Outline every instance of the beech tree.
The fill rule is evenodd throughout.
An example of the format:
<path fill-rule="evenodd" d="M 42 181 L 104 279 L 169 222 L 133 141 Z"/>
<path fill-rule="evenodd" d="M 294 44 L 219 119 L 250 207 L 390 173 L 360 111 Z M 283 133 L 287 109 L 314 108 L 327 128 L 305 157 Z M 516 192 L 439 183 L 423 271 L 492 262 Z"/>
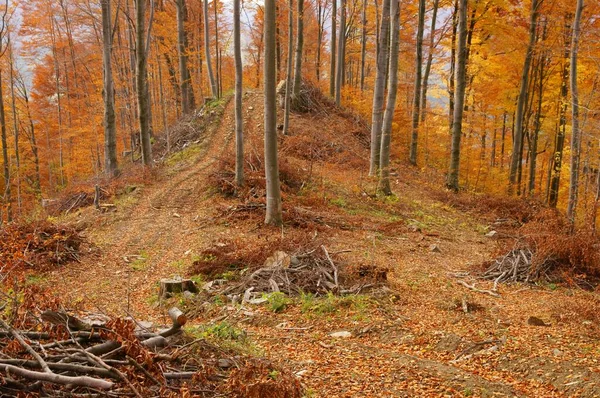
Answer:
<path fill-rule="evenodd" d="M 462 126 L 466 85 L 467 37 L 467 0 L 458 0 L 458 23 L 457 27 L 458 39 L 456 50 L 455 85 L 454 96 L 454 112 L 452 122 L 452 133 L 450 159 L 449 169 L 447 177 L 447 187 L 455 191 L 459 189 L 460 146 L 462 133 Z"/>
<path fill-rule="evenodd" d="M 340 23 L 338 37 L 337 59 L 336 74 L 335 78 L 336 82 L 335 87 L 335 101 L 338 106 L 341 104 L 341 90 L 343 83 L 344 85 L 343 77 L 345 65 L 345 55 L 346 33 L 346 0 L 341 0 L 340 5 Z"/>
<path fill-rule="evenodd" d="M 264 5 L 264 85 L 264 146 L 266 189 L 266 210 L 265 223 L 272 225 L 282 225 L 281 191 L 280 186 L 278 162 L 277 133 L 276 84 L 276 75 L 277 71 L 276 62 L 276 40 L 275 36 L 276 24 L 276 13 L 275 0 L 265 0 Z"/>
<path fill-rule="evenodd" d="M 417 160 L 418 131 L 420 119 L 421 92 L 422 74 L 422 47 L 424 31 L 425 9 L 425 0 L 419 0 L 418 23 L 416 42 L 415 75 L 413 101 L 412 126 L 412 130 L 410 147 L 409 158 L 411 164 L 416 166 Z"/>
<path fill-rule="evenodd" d="M 292 101 L 295 102 L 299 100 L 302 80 L 302 60 L 303 56 L 304 34 L 304 0 L 297 0 L 297 30 L 296 35 L 297 39 L 296 46 L 295 65 L 294 72 L 294 79 Z"/>
<path fill-rule="evenodd" d="M 243 87 L 243 71 L 241 47 L 240 7 L 241 0 L 233 0 L 234 13 L 233 17 L 234 29 L 234 47 L 235 69 L 235 128 L 236 150 L 236 165 L 235 180 L 238 187 L 243 186 L 244 180 L 243 129 L 242 101 Z"/>
<path fill-rule="evenodd" d="M 398 71 L 399 43 L 400 7 L 399 0 L 391 0 L 391 8 L 390 12 L 391 16 L 391 39 L 389 64 L 387 101 L 383 120 L 382 133 L 380 161 L 380 171 L 379 190 L 386 195 L 391 195 L 392 193 L 389 179 L 390 175 L 389 167 L 390 161 L 390 148 L 393 118 L 395 112 L 398 87 Z"/>
<path fill-rule="evenodd" d="M 195 107 L 194 95 L 191 86 L 191 77 L 188 65 L 187 35 L 185 29 L 185 22 L 187 19 L 187 12 L 185 0 L 177 0 L 175 1 L 177 12 L 177 47 L 179 58 L 181 101 L 182 110 L 183 114 L 189 114 Z"/>
<path fill-rule="evenodd" d="M 292 65 L 293 61 L 293 0 L 289 0 L 288 9 L 288 40 L 286 74 L 286 78 L 284 100 L 284 115 L 283 134 L 288 135 L 291 100 Z"/>
<path fill-rule="evenodd" d="M 104 108 L 104 143 L 105 149 L 104 153 L 105 163 L 105 173 L 109 176 L 115 176 L 118 172 L 116 138 L 116 126 L 115 107 L 114 88 L 111 57 L 112 57 L 112 23 L 111 0 L 101 0 L 102 31 L 103 43 L 103 86 Z"/>
<path fill-rule="evenodd" d="M 336 46 L 337 24 L 337 0 L 331 0 L 332 5 L 331 18 L 331 30 L 330 53 L 330 62 L 329 85 L 329 93 L 331 97 L 335 97 L 336 61 Z"/>
<path fill-rule="evenodd" d="M 204 42 L 207 71 L 211 92 L 213 98 L 218 98 L 218 89 L 213 70 L 212 66 L 210 50 L 210 36 L 209 29 L 208 6 L 208 0 L 204 0 L 203 3 L 204 32 Z"/>
<path fill-rule="evenodd" d="M 136 56 L 136 82 L 138 105 L 138 112 L 141 140 L 142 162 L 147 166 L 152 166 L 152 148 L 150 139 L 151 135 L 150 124 L 150 102 L 148 86 L 146 41 L 145 34 L 145 0 L 135 0 L 136 16 L 136 44 L 135 48 Z"/>

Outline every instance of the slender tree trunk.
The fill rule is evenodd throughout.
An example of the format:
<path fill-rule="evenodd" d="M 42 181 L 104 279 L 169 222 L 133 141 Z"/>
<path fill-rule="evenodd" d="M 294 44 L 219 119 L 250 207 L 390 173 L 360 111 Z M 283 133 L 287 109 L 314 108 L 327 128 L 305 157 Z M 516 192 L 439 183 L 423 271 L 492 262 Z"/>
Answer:
<path fill-rule="evenodd" d="M 345 60 L 346 28 L 346 0 L 341 0 L 340 5 L 340 23 L 338 35 L 338 48 L 336 74 L 335 97 L 335 101 L 338 106 L 342 105 L 341 104 L 341 89 L 344 83 Z"/>
<path fill-rule="evenodd" d="M 289 0 L 288 15 L 288 46 L 287 53 L 288 55 L 286 69 L 286 80 L 285 93 L 284 102 L 285 100 L 284 109 L 284 121 L 283 134 L 287 136 L 289 129 L 289 123 L 291 100 L 292 67 L 293 59 L 293 0 Z"/>
<path fill-rule="evenodd" d="M 236 153 L 236 173 L 235 177 L 237 186 L 240 187 L 244 184 L 244 175 L 243 134 L 242 96 L 243 92 L 243 71 L 241 45 L 240 6 L 241 0 L 234 0 L 233 9 L 234 7 L 234 47 L 235 69 L 235 119 Z"/>
<path fill-rule="evenodd" d="M 18 125 L 18 120 L 14 82 L 15 79 L 14 72 L 13 46 L 9 39 L 9 55 L 10 79 L 11 101 L 12 116 L 13 122 L 15 152 L 16 170 L 17 196 L 17 202 L 19 214 L 20 215 L 22 207 L 21 182 L 21 172 L 20 149 L 19 141 L 20 133 Z"/>
<path fill-rule="evenodd" d="M 183 114 L 188 114 L 193 110 L 194 106 L 193 91 L 191 87 L 191 75 L 188 66 L 187 41 L 187 37 L 185 29 L 186 13 L 187 15 L 185 0 L 176 0 L 177 18 L 177 45 L 179 60 L 181 94 L 181 104 Z"/>
<path fill-rule="evenodd" d="M 422 123 L 426 120 L 427 110 L 427 100 L 428 82 L 432 64 L 434 49 L 435 51 L 435 34 L 437 15 L 438 10 L 439 6 L 439 0 L 434 0 L 433 5 L 429 44 L 428 57 L 423 77 L 422 88 L 422 92 L 420 97 L 421 101 L 420 110 L 421 114 L 420 118 Z"/>
<path fill-rule="evenodd" d="M 456 52 L 457 40 L 458 20 L 458 16 L 459 0 L 454 0 L 454 7 L 452 29 L 451 48 L 450 61 L 449 82 L 448 86 L 449 104 L 448 110 L 449 110 L 448 116 L 450 131 L 452 131 L 453 127 L 453 121 L 455 105 L 454 101 L 455 99 L 455 89 L 456 81 L 455 83 L 456 71 Z"/>
<path fill-rule="evenodd" d="M 112 16 L 111 9 L 111 0 L 101 0 L 102 24 L 103 46 L 103 58 L 104 84 L 103 88 L 104 106 L 104 137 L 105 151 L 104 155 L 105 159 L 105 173 L 112 178 L 118 174 L 116 138 L 116 128 L 114 86 L 113 79 L 111 58 L 112 52 L 112 27 L 111 20 Z"/>
<path fill-rule="evenodd" d="M 372 120 L 371 129 L 371 145 L 370 166 L 369 175 L 373 176 L 377 174 L 380 160 L 382 125 L 383 108 L 385 89 L 385 83 L 388 66 L 389 37 L 390 21 L 390 0 L 383 0 L 383 7 L 380 28 L 376 76 L 373 98 Z"/>
<path fill-rule="evenodd" d="M 136 14 L 136 84 L 138 100 L 138 114 L 140 129 L 142 156 L 142 161 L 145 166 L 152 166 L 152 149 L 150 139 L 151 135 L 150 124 L 148 81 L 145 35 L 145 0 L 135 0 Z"/>
<path fill-rule="evenodd" d="M 420 117 L 421 117 L 420 110 L 421 101 L 420 97 L 421 93 L 422 73 L 422 47 L 424 31 L 425 11 L 425 0 L 419 0 L 418 25 L 416 43 L 415 77 L 413 103 L 412 126 L 412 131 L 410 147 L 409 160 L 412 165 L 417 165 L 418 134 Z"/>
<path fill-rule="evenodd" d="M 367 19 L 366 15 L 367 7 L 367 0 L 362 0 L 362 7 L 361 22 L 362 26 L 361 37 L 361 49 L 360 82 L 360 90 L 364 92 L 365 74 L 366 52 L 367 30 Z"/>
<path fill-rule="evenodd" d="M 7 218 L 7 222 L 12 222 L 12 208 L 11 185 L 10 167 L 8 153 L 7 140 L 6 123 L 3 92 L 1 81 L 2 83 L 1 73 L 0 75 L 0 123 L 1 137 L 3 161 L 4 177 L 5 190 L 4 193 L 4 202 L 6 206 Z M 0 217 L 0 224 L 1 222 L 1 215 Z"/>
<path fill-rule="evenodd" d="M 390 176 L 389 163 L 390 165 L 390 149 L 393 118 L 396 105 L 398 81 L 399 33 L 400 17 L 400 0 L 391 0 L 391 9 L 390 13 L 391 19 L 391 30 L 390 34 L 391 38 L 389 65 L 387 102 L 383 120 L 380 156 L 380 171 L 379 190 L 385 195 L 391 195 Z"/>
<path fill-rule="evenodd" d="M 171 149 L 171 143 L 170 130 L 168 124 L 167 114 L 166 107 L 166 100 L 164 92 L 163 76 L 162 72 L 162 68 L 159 55 L 158 44 L 156 44 L 156 61 L 158 72 L 159 96 L 159 100 L 161 107 L 161 112 L 163 128 L 166 139 L 167 149 L 167 153 L 170 153 Z"/>
<path fill-rule="evenodd" d="M 218 4 L 216 0 L 213 0 L 214 21 L 215 41 L 215 58 L 216 80 L 217 94 L 217 98 L 220 98 L 222 93 L 221 90 L 221 55 L 219 39 L 218 22 L 218 13 L 217 6 Z"/>
<path fill-rule="evenodd" d="M 277 137 L 276 120 L 277 115 L 276 104 L 276 72 L 275 23 L 276 17 L 275 0 L 265 0 L 264 5 L 264 42 L 265 46 L 264 71 L 264 139 L 265 163 L 266 191 L 266 210 L 265 223 L 272 225 L 282 225 L 282 211 L 278 161 Z"/>
<path fill-rule="evenodd" d="M 336 61 L 336 45 L 337 23 L 337 0 L 331 0 L 332 4 L 331 25 L 331 31 L 330 54 L 330 60 L 329 93 L 331 97 L 335 97 Z"/>
<path fill-rule="evenodd" d="M 578 196 L 579 169 L 581 146 L 581 134 L 579 122 L 579 95 L 577 77 L 578 79 L 578 55 L 580 28 L 581 19 L 584 2 L 583 0 L 577 0 L 576 11 L 573 26 L 572 42 L 571 47 L 570 70 L 571 104 L 572 102 L 572 127 L 571 150 L 571 169 L 569 191 L 569 199 L 567 213 L 568 218 L 573 226 L 575 223 Z"/>
<path fill-rule="evenodd" d="M 213 71 L 211 60 L 210 47 L 208 8 L 208 0 L 204 0 L 203 3 L 204 30 L 204 39 L 205 55 L 207 67 L 207 72 L 209 80 L 211 91 L 213 98 L 218 98 L 218 90 L 214 76 Z"/>
<path fill-rule="evenodd" d="M 297 30 L 296 35 L 297 39 L 296 44 L 296 49 L 294 73 L 294 80 L 292 96 L 292 102 L 295 103 L 299 101 L 302 81 L 302 59 L 303 55 L 304 33 L 304 0 L 297 0 Z"/>
<path fill-rule="evenodd" d="M 529 175 L 528 192 L 532 197 L 535 193 L 535 177 L 537 165 L 537 151 L 539 138 L 539 134 L 541 130 L 541 124 L 543 119 L 542 108 L 544 89 L 544 82 L 545 54 L 541 54 L 540 57 L 538 69 L 538 89 L 537 106 L 535 118 L 534 130 L 530 142 L 530 154 Z"/>
<path fill-rule="evenodd" d="M 558 201 L 560 182 L 560 178 L 563 160 L 563 152 L 566 134 L 568 101 L 569 71 L 570 45 L 569 41 L 571 26 L 568 16 L 565 16 L 564 41 L 564 45 L 563 62 L 561 74 L 561 87 L 559 103 L 559 124 L 557 127 L 554 153 L 549 192 L 548 204 L 552 207 L 556 208 Z"/>
<path fill-rule="evenodd" d="M 317 20 L 318 30 L 317 41 L 316 58 L 315 67 L 316 79 L 319 83 L 320 79 L 321 53 L 323 37 L 323 21 L 324 17 L 323 12 L 324 12 L 324 8 L 321 2 L 321 0 L 317 0 Z"/>
<path fill-rule="evenodd" d="M 515 123 L 515 127 L 512 156 L 511 159 L 509 179 L 509 193 L 513 193 L 517 181 L 519 166 L 522 161 L 522 151 L 524 126 L 523 126 L 527 93 L 528 83 L 530 68 L 533 56 L 534 45 L 536 36 L 538 9 L 539 0 L 532 0 L 532 4 L 529 34 L 529 42 L 525 59 L 521 80 L 519 97 L 518 98 Z"/>
<path fill-rule="evenodd" d="M 447 182 L 448 188 L 458 192 L 459 186 L 460 156 L 460 145 L 462 133 L 462 122 L 464 110 L 464 106 L 466 85 L 466 75 L 467 49 L 466 45 L 467 37 L 467 8 L 468 4 L 467 0 L 458 0 L 458 40 L 456 52 L 456 69 L 455 80 L 456 84 L 454 96 L 454 113 L 452 121 L 452 133 L 451 156 Z"/>

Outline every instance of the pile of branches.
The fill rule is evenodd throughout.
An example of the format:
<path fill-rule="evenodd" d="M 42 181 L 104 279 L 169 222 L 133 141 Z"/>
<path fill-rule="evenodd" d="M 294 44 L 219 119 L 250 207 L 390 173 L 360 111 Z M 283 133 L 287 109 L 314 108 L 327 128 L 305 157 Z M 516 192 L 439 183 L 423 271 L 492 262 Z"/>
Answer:
<path fill-rule="evenodd" d="M 98 191 L 98 196 L 96 199 L 96 192 L 92 186 L 87 190 L 80 190 L 76 192 L 65 193 L 60 198 L 53 200 L 47 200 L 43 203 L 47 213 L 52 215 L 67 214 L 75 210 L 92 205 L 95 200 L 105 200 L 110 197 L 110 193 L 104 188 L 100 188 Z"/>
<path fill-rule="evenodd" d="M 332 293 L 337 294 L 357 294 L 376 285 L 372 280 L 361 280 L 354 284 L 345 271 L 345 262 L 335 263 L 334 258 L 338 260 L 341 253 L 347 252 L 346 250 L 333 253 L 330 253 L 323 244 L 314 249 L 306 252 L 295 253 L 291 255 L 282 251 L 277 251 L 265 261 L 264 265 L 257 269 L 251 270 L 236 283 L 224 289 L 221 294 L 236 296 L 243 295 L 243 301 L 261 300 L 262 294 L 267 293 L 282 292 L 288 295 L 297 295 L 309 293 L 318 294 Z"/>
<path fill-rule="evenodd" d="M 0 264 L 10 267 L 25 266 L 40 270 L 48 270 L 72 261 L 79 261 L 80 249 L 84 242 L 83 238 L 75 228 L 67 225 L 57 225 L 47 221 L 24 224 L 13 224 L 8 226 L 0 231 Z"/>
<path fill-rule="evenodd" d="M 254 397 L 252 388 L 274 392 L 271 396 L 296 398 L 302 396 L 302 389 L 298 380 L 288 371 L 276 367 L 269 362 L 236 356 L 222 357 L 226 352 L 200 338 L 189 342 L 181 328 L 187 321 L 186 316 L 175 306 L 168 311 L 173 324 L 170 328 L 155 332 L 139 326 L 132 319 L 112 319 L 105 317 L 105 321 L 93 323 L 60 310 L 46 310 L 36 317 L 29 315 L 26 322 L 15 322 L 22 327 L 11 326 L 8 321 L 0 320 L 0 375 L 0 395 L 8 397 L 35 394 L 43 396 L 101 396 L 116 397 L 121 396 L 144 397 L 152 396 L 171 397 L 198 395 L 207 396 L 221 396 L 226 393 L 241 397 Z M 277 380 L 267 377 L 275 371 L 279 374 Z M 240 385 L 246 385 L 246 391 L 239 389 Z"/>
<path fill-rule="evenodd" d="M 526 283 L 538 281 L 542 279 L 550 280 L 548 273 L 551 268 L 551 262 L 544 262 L 535 266 L 532 264 L 533 253 L 528 247 L 518 248 L 512 250 L 505 255 L 495 259 L 483 274 L 482 278 L 486 280 L 494 280 L 494 292 L 498 283 L 522 282 Z"/>

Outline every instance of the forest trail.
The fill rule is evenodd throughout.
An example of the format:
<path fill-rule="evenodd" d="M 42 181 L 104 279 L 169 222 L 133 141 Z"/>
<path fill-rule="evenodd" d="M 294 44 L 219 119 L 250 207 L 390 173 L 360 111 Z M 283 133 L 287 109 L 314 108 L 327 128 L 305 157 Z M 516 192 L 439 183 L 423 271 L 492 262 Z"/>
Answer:
<path fill-rule="evenodd" d="M 186 275 L 191 262 L 207 249 L 231 243 L 261 246 L 284 235 L 287 241 L 299 236 L 325 237 L 331 251 L 351 250 L 343 257 L 349 265 L 373 265 L 386 270 L 390 292 L 374 296 L 327 297 L 314 303 L 303 297 L 278 314 L 270 310 L 268 305 L 245 307 L 208 303 L 196 311 L 190 327 L 225 322 L 247 334 L 251 350 L 281 363 L 299 374 L 311 397 L 515 397 L 600 397 L 599 349 L 594 329 L 583 319 L 572 316 L 573 308 L 563 303 L 587 303 L 590 296 L 581 290 L 551 286 L 499 286 L 501 297 L 494 297 L 464 288 L 456 282 L 463 279 L 489 290 L 490 285 L 473 279 L 472 271 L 494 256 L 503 243 L 485 234 L 498 226 L 494 216 L 463 210 L 444 201 L 439 176 L 407 167 L 404 163 L 395 163 L 393 189 L 398 196 L 386 201 L 372 195 L 374 183 L 362 174 L 369 153 L 360 137 L 361 126 L 349 116 L 331 111 L 315 114 L 292 114 L 290 137 L 284 137 L 281 152 L 289 163 L 286 167 L 310 176 L 296 192 L 284 191 L 284 212 L 299 208 L 319 222 L 319 228 L 295 226 L 288 222 L 282 231 L 262 227 L 262 211 L 244 216 L 216 211 L 238 207 L 239 199 L 221 197 L 210 187 L 209 176 L 224 155 L 231 156 L 233 139 L 233 101 L 228 101 L 221 121 L 210 128 L 203 140 L 160 167 L 157 180 L 117 199 L 117 212 L 101 214 L 90 208 L 67 218 L 85 223 L 87 238 L 97 247 L 80 262 L 54 271 L 46 282 L 67 301 L 113 314 L 160 320 L 165 310 L 157 305 L 157 280 L 175 275 Z M 262 152 L 262 94 L 251 91 L 244 96 L 244 118 L 247 156 Z M 529 316 L 538 316 L 553 323 L 550 328 L 527 325 Z M 351 333 L 349 338 L 331 337 L 337 330 Z"/>

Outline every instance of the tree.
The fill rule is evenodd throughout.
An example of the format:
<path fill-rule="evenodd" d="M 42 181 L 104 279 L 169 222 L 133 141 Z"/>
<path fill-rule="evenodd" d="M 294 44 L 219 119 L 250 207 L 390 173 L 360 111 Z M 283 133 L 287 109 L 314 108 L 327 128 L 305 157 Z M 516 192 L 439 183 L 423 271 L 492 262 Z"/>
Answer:
<path fill-rule="evenodd" d="M 138 102 L 138 114 L 140 129 L 142 156 L 142 162 L 147 166 L 152 166 L 152 150 L 150 138 L 151 137 L 150 118 L 150 102 L 148 86 L 147 65 L 147 53 L 145 33 L 145 0 L 135 0 L 136 16 L 136 45 L 135 49 L 136 55 L 136 83 Z"/>
<path fill-rule="evenodd" d="M 336 51 L 337 17 L 337 0 L 331 0 L 332 4 L 331 19 L 331 30 L 330 53 L 330 62 L 329 85 L 329 93 L 331 97 L 335 97 L 335 87 L 336 65 Z"/>
<path fill-rule="evenodd" d="M 398 84 L 399 33 L 400 29 L 399 27 L 400 23 L 399 17 L 400 13 L 400 7 L 399 0 L 391 0 L 391 38 L 389 68 L 387 102 L 383 120 L 380 161 L 380 171 L 379 190 L 385 195 L 391 195 L 392 193 L 389 179 L 390 175 L 389 169 L 390 157 L 390 148 L 393 117 L 395 112 Z"/>
<path fill-rule="evenodd" d="M 372 122 L 371 125 L 371 150 L 369 175 L 373 176 L 377 174 L 380 162 L 381 140 L 382 123 L 385 88 L 385 81 L 388 65 L 390 17 L 390 0 L 383 0 L 383 5 L 379 37 L 376 76 L 373 97 Z"/>
<path fill-rule="evenodd" d="M 210 46 L 209 20 L 208 15 L 208 0 L 204 0 L 203 3 L 204 30 L 204 40 L 205 54 L 207 70 L 211 92 L 213 98 L 218 98 L 218 89 L 216 81 L 214 75 L 211 61 Z"/>
<path fill-rule="evenodd" d="M 177 46 L 179 58 L 181 101 L 183 114 L 189 114 L 193 109 L 195 105 L 193 91 L 191 88 L 191 77 L 188 66 L 187 41 L 187 35 L 185 29 L 185 22 L 187 19 L 187 12 L 185 2 L 185 0 L 176 0 L 175 2 L 177 10 Z"/>
<path fill-rule="evenodd" d="M 362 23 L 361 38 L 361 49 L 360 84 L 360 90 L 364 92 L 365 74 L 365 65 L 366 53 L 367 31 L 367 0 L 363 0 L 362 2 L 361 25 Z"/>
<path fill-rule="evenodd" d="M 116 134 L 115 100 L 114 93 L 114 87 L 111 58 L 112 54 L 112 25 L 111 20 L 112 16 L 111 9 L 111 0 L 101 0 L 102 29 L 103 45 L 103 81 L 104 115 L 104 140 L 105 150 L 104 154 L 105 162 L 105 173 L 109 176 L 116 176 L 118 172 L 117 157 Z"/>
<path fill-rule="evenodd" d="M 5 110 L 4 103 L 4 99 L 2 87 L 2 79 L 0 73 L 0 125 L 2 149 L 5 191 L 4 192 L 4 203 L 6 204 L 7 218 L 8 223 L 12 221 L 12 209 L 11 186 L 10 164 L 9 162 Z M 5 40 L 8 29 L 8 0 L 6 0 L 5 4 L 3 4 L 3 10 L 1 11 L 0 22 L 0 58 L 3 57 L 7 50 L 8 46 L 5 46 Z M 0 212 L 0 225 L 2 222 L 2 216 Z"/>
<path fill-rule="evenodd" d="M 289 0 L 288 13 L 288 45 L 287 54 L 288 54 L 286 70 L 286 77 L 284 101 L 284 115 L 283 134 L 288 135 L 291 100 L 292 65 L 293 61 L 293 0 Z"/>
<path fill-rule="evenodd" d="M 433 59 L 433 55 L 435 48 L 435 33 L 436 27 L 437 15 L 439 4 L 439 0 L 434 0 L 433 7 L 431 24 L 429 42 L 428 57 L 423 77 L 422 88 L 422 92 L 420 97 L 421 101 L 420 109 L 421 113 L 421 123 L 425 122 L 427 111 L 427 99 L 428 83 Z"/>
<path fill-rule="evenodd" d="M 234 16 L 233 20 L 234 26 L 234 47 L 235 69 L 235 126 L 236 148 L 236 167 L 235 180 L 238 187 L 242 186 L 244 182 L 244 175 L 243 134 L 242 105 L 243 83 L 243 70 L 241 48 L 240 6 L 241 0 L 234 0 Z"/>
<path fill-rule="evenodd" d="M 264 42 L 265 46 L 264 53 L 265 57 L 264 62 L 264 142 L 266 188 L 266 210 L 265 223 L 271 225 L 282 225 L 282 214 L 281 197 L 278 162 L 277 134 L 276 85 L 276 46 L 275 31 L 276 13 L 275 0 L 265 0 L 264 5 Z"/>
<path fill-rule="evenodd" d="M 418 129 L 419 129 L 421 99 L 422 67 L 422 47 L 424 31 L 425 9 L 425 0 L 419 0 L 418 23 L 416 42 L 415 75 L 413 100 L 412 131 L 409 158 L 411 164 L 416 166 L 417 162 Z"/>
<path fill-rule="evenodd" d="M 293 102 L 297 102 L 300 98 L 301 85 L 302 81 L 302 61 L 303 55 L 304 33 L 304 0 L 297 0 L 297 27 L 296 38 L 297 36 L 296 49 L 295 63 L 294 72 L 294 79 L 292 99 Z"/>
<path fill-rule="evenodd" d="M 579 172 L 580 163 L 581 139 L 581 134 L 579 122 L 579 104 L 578 75 L 578 54 L 581 19 L 584 2 L 583 0 L 577 0 L 576 11 L 573 26 L 571 49 L 570 68 L 570 79 L 572 112 L 572 126 L 571 149 L 571 169 L 569 189 L 569 199 L 567 213 L 567 217 L 573 225 L 575 221 L 578 194 Z"/>
<path fill-rule="evenodd" d="M 338 38 L 338 47 L 336 72 L 335 81 L 336 79 L 335 90 L 335 101 L 338 106 L 341 104 L 341 88 L 343 84 L 343 76 L 345 65 L 345 55 L 346 33 L 346 0 L 341 0 L 340 5 L 341 10 L 339 31 Z"/>
<path fill-rule="evenodd" d="M 536 35 L 537 21 L 539 3 L 544 0 L 532 0 L 529 33 L 529 41 L 521 77 L 520 90 L 517 103 L 513 149 L 510 166 L 509 183 L 509 193 L 512 193 L 517 180 L 517 175 L 519 167 L 522 161 L 522 150 L 524 130 L 523 124 L 524 120 L 525 108 L 528 92 L 529 77 Z"/>
<path fill-rule="evenodd" d="M 449 170 L 447 178 L 447 187 L 457 192 L 459 188 L 460 144 L 462 133 L 462 125 L 466 85 L 467 37 L 467 0 L 458 0 L 458 25 L 457 29 L 458 33 L 458 41 L 456 51 L 455 85 L 454 96 L 454 111 L 452 125 L 452 131 L 451 148 Z"/>

